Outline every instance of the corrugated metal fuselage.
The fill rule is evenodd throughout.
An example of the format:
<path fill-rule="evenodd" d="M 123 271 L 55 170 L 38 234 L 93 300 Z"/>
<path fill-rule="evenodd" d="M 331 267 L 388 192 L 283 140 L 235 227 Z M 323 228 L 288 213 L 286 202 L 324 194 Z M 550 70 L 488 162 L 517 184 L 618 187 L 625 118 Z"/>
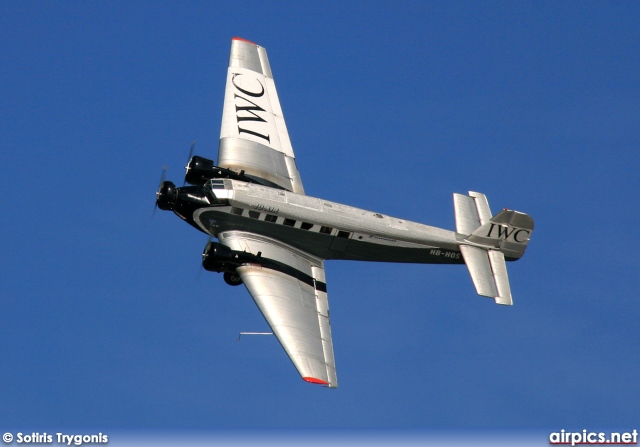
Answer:
<path fill-rule="evenodd" d="M 238 230 L 261 234 L 281 241 L 323 259 L 334 259 L 389 262 L 458 264 L 463 262 L 455 232 L 425 225 L 320 199 L 260 185 L 229 180 L 220 180 L 212 189 L 210 183 L 204 187 L 224 204 L 223 205 L 203 206 L 193 212 L 193 222 L 204 231 L 216 237 L 222 232 Z"/>

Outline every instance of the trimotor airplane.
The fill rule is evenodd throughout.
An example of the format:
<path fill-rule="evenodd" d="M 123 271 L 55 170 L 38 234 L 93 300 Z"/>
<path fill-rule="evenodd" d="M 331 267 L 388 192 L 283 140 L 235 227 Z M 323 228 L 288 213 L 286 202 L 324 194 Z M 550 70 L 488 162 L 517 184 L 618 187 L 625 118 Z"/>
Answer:
<path fill-rule="evenodd" d="M 512 305 L 512 299 L 505 261 L 513 261 L 523 256 L 534 227 L 532 218 L 526 214 L 506 209 L 493 216 L 485 196 L 481 193 L 453 194 L 456 231 L 433 227 L 305 195 L 265 48 L 235 36 L 232 40 L 226 85 L 217 165 L 204 157 L 190 156 L 184 181 L 192 186 L 176 187 L 174 183 L 162 180 L 156 196 L 156 206 L 163 210 L 171 210 L 190 225 L 219 240 L 207 244 L 201 257 L 205 270 L 222 273 L 226 283 L 235 286 L 244 284 L 280 343 L 305 381 L 337 388 L 337 379 L 330 325 L 324 261 L 333 259 L 431 264 L 466 264 L 478 294 L 494 298 L 497 304 Z"/>

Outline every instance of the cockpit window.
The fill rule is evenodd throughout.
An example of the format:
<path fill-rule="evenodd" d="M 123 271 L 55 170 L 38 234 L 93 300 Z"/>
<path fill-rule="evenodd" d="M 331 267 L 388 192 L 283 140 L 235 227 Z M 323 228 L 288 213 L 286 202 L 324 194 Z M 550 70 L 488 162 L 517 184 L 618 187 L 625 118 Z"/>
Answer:
<path fill-rule="evenodd" d="M 212 179 L 209 181 L 209 185 L 211 189 L 224 189 L 224 180 L 222 179 Z"/>

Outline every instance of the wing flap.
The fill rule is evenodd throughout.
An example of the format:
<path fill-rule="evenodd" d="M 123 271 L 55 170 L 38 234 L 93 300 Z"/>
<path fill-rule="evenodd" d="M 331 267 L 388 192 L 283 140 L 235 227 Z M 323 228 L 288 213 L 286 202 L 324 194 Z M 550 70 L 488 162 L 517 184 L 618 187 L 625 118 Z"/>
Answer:
<path fill-rule="evenodd" d="M 337 379 L 334 355 L 332 341 L 329 310 L 328 297 L 326 287 L 325 273 L 323 268 L 312 266 L 312 270 L 314 279 L 314 285 L 319 324 L 323 347 L 325 361 L 327 366 L 328 380 L 330 384 L 337 383 Z"/>

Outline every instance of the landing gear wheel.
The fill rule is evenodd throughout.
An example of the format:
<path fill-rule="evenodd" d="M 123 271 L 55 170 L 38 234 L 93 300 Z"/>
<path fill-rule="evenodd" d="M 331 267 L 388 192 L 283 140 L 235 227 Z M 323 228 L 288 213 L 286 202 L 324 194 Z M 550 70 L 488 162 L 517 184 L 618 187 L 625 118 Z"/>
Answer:
<path fill-rule="evenodd" d="M 236 273 L 225 272 L 223 276 L 225 282 L 229 285 L 233 286 L 237 286 L 242 284 L 242 280 L 240 276 Z"/>

